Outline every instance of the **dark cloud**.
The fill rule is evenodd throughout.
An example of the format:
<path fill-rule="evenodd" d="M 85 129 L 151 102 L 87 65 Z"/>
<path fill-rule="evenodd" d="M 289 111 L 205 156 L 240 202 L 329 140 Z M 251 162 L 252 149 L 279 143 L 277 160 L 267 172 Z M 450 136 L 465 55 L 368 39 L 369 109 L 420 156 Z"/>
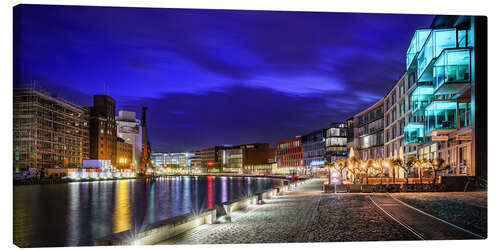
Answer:
<path fill-rule="evenodd" d="M 333 121 L 342 121 L 369 106 L 386 93 L 404 72 L 405 52 L 414 30 L 429 25 L 434 17 L 427 15 L 401 15 L 313 12 L 251 11 L 95 7 L 20 5 L 14 8 L 14 84 L 23 84 L 36 80 L 47 88 L 81 105 L 89 105 L 92 101 L 91 94 L 103 94 L 106 85 L 109 94 L 117 100 L 118 108 L 139 110 L 141 105 L 150 106 L 153 147 L 157 150 L 177 150 L 192 149 L 204 145 L 261 141 L 270 142 L 308 132 L 326 126 Z"/>
<path fill-rule="evenodd" d="M 347 92 L 341 93 L 336 92 L 312 94 L 305 96 L 294 95 L 264 87 L 249 87 L 242 85 L 231 85 L 217 91 L 209 91 L 197 94 L 175 93 L 164 94 L 161 98 L 145 98 L 123 97 L 124 102 L 136 107 L 148 106 L 148 127 L 152 145 L 155 150 L 170 150 L 179 151 L 196 149 L 203 146 L 229 144 L 236 144 L 256 142 L 270 142 L 273 146 L 275 141 L 303 134 L 316 129 L 327 127 L 332 122 L 343 121 L 363 103 L 356 94 Z M 352 100 L 356 100 L 357 105 L 353 105 Z"/>

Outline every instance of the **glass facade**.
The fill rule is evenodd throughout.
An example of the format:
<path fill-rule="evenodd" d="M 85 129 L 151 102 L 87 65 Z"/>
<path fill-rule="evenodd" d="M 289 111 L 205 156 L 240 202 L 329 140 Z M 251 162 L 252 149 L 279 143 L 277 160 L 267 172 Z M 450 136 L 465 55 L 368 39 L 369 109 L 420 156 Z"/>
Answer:
<path fill-rule="evenodd" d="M 443 83 L 452 82 L 470 82 L 470 49 L 457 49 L 455 50 L 446 50 L 439 56 L 434 65 L 434 90 L 437 90 Z"/>
<path fill-rule="evenodd" d="M 429 70 L 429 66 L 434 59 L 439 56 L 444 49 L 451 48 L 456 48 L 457 44 L 457 33 L 455 28 L 450 29 L 445 29 L 433 30 L 428 37 L 421 51 L 418 55 L 417 77 L 419 82 L 427 82 L 432 81 L 432 70 Z"/>
<path fill-rule="evenodd" d="M 465 98 L 455 99 L 466 84 L 471 82 L 472 66 L 472 52 L 474 44 L 473 30 L 463 24 L 455 27 L 444 27 L 433 29 L 422 29 L 416 31 L 407 51 L 406 59 L 408 75 L 412 76 L 416 70 L 415 77 L 418 85 L 410 95 L 410 103 L 413 120 L 404 126 L 405 144 L 412 143 L 418 143 L 419 137 L 435 130 L 454 130 L 469 126 L 472 119 L 470 114 L 470 99 Z M 412 122 L 421 123 L 418 126 Z"/>
<path fill-rule="evenodd" d="M 421 49 L 431 31 L 430 29 L 418 29 L 420 30 L 416 30 L 412 39 L 406 55 L 406 68 L 408 69 L 410 66 L 414 58 Z"/>
<path fill-rule="evenodd" d="M 457 129 L 457 101 L 433 101 L 425 110 L 425 132 L 426 134 L 434 130 L 442 130 Z"/>
<path fill-rule="evenodd" d="M 410 102 L 411 100 L 411 105 L 412 111 L 414 115 L 423 115 L 425 108 L 433 99 L 433 94 L 434 90 L 433 86 L 427 85 L 420 85 L 412 92 Z"/>
<path fill-rule="evenodd" d="M 423 143 L 424 139 L 424 124 L 418 123 L 411 123 L 404 127 L 404 145 L 408 144 Z"/>

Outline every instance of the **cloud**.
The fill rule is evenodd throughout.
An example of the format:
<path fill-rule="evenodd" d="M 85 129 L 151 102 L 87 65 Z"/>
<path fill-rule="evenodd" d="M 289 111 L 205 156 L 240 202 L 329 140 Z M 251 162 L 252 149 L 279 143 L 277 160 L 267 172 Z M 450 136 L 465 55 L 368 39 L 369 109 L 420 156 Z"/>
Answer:
<path fill-rule="evenodd" d="M 14 81 L 24 83 L 37 80 L 62 96 L 69 96 L 71 101 L 88 104 L 92 102 L 91 94 L 102 94 L 105 82 L 110 88 L 110 95 L 117 100 L 118 109 L 122 108 L 139 110 L 142 105 L 150 106 L 151 139 L 155 150 L 187 150 L 206 145 L 223 144 L 235 144 L 259 141 L 273 142 L 324 127 L 334 121 L 343 121 L 371 105 L 385 94 L 404 72 L 405 52 L 414 30 L 431 24 L 432 15 L 400 15 L 311 12 L 253 11 L 95 7 L 21 5 L 14 8 Z"/>
<path fill-rule="evenodd" d="M 267 142 L 274 146 L 274 142 L 306 133 L 318 129 L 327 127 L 331 122 L 344 121 L 358 105 L 343 105 L 358 97 L 356 93 L 341 93 L 337 92 L 312 94 L 308 96 L 295 95 L 265 87 L 250 87 L 238 84 L 233 84 L 217 91 L 209 91 L 197 94 L 177 93 L 166 93 L 160 98 L 143 98 L 123 97 L 119 98 L 138 108 L 144 105 L 148 107 L 148 122 L 149 136 L 154 150 L 161 151 L 176 151 L 193 150 L 204 146 L 228 144 L 237 144 L 257 142 Z"/>

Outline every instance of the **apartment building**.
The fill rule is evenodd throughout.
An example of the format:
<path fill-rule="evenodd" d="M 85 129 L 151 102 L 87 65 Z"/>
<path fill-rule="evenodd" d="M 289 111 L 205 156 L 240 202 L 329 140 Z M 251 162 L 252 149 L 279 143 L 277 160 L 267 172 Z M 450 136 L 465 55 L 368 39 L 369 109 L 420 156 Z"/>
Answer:
<path fill-rule="evenodd" d="M 473 101 L 475 97 L 474 87 L 475 83 L 475 32 L 474 17 L 466 16 L 437 16 L 429 28 L 416 31 L 407 52 L 407 70 L 415 80 L 415 87 L 411 93 L 412 117 L 409 123 L 405 127 L 405 144 L 417 146 L 416 153 L 417 157 L 428 159 L 441 158 L 451 165 L 448 175 L 475 175 L 473 144 L 475 131 L 473 124 L 475 122 Z"/>
<path fill-rule="evenodd" d="M 337 123 L 331 123 L 329 127 L 325 131 L 325 161 L 328 162 L 335 162 L 335 161 L 347 158 L 348 154 L 348 150 L 347 146 L 349 134 L 349 130 L 348 123 L 341 123 L 335 122 Z M 350 121 L 352 125 L 352 120 L 350 120 Z"/>
<path fill-rule="evenodd" d="M 486 149 L 486 73 L 485 51 L 486 39 L 485 18 L 466 16 L 436 16 L 429 28 L 416 30 L 406 53 L 406 71 L 386 95 L 370 107 L 353 117 L 352 122 L 354 140 L 347 145 L 353 148 L 357 156 L 363 160 L 384 158 L 389 159 L 401 158 L 406 161 L 411 156 L 427 159 L 441 158 L 452 166 L 444 175 L 487 176 Z M 475 143 L 479 138 L 482 143 Z M 482 85 L 479 89 L 478 83 Z"/>
<path fill-rule="evenodd" d="M 301 136 L 296 136 L 296 137 L 280 141 L 276 143 L 276 160 L 277 164 L 278 172 L 282 174 L 289 174 L 304 173 L 303 149 L 301 141 Z"/>
<path fill-rule="evenodd" d="M 382 158 L 384 158 L 384 99 L 380 99 L 379 101 L 367 109 L 355 115 L 353 120 L 354 134 L 354 140 L 353 145 L 359 158 L 363 160 Z"/>

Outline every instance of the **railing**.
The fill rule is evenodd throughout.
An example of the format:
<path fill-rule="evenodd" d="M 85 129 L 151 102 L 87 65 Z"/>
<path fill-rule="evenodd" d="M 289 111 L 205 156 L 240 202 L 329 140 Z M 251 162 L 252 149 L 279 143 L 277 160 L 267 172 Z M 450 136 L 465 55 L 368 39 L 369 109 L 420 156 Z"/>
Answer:
<path fill-rule="evenodd" d="M 445 83 L 460 82 L 466 82 L 470 81 L 470 65 L 443 65 L 441 66 L 434 66 L 434 70 L 435 74 L 434 79 L 435 89 L 438 89 L 441 85 Z"/>

